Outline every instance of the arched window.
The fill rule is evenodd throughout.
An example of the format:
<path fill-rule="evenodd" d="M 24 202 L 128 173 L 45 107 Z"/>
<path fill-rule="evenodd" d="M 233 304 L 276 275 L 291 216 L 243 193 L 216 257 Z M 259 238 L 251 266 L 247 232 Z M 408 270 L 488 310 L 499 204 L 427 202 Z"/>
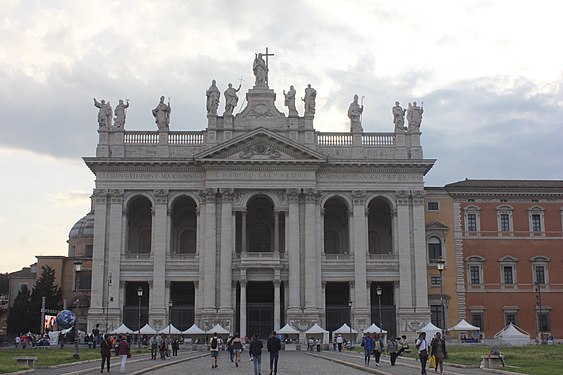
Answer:
<path fill-rule="evenodd" d="M 434 236 L 433 236 L 428 239 L 428 258 L 430 263 L 434 263 L 441 257 L 443 257 L 442 252 L 442 245 L 441 241 L 438 237 Z"/>

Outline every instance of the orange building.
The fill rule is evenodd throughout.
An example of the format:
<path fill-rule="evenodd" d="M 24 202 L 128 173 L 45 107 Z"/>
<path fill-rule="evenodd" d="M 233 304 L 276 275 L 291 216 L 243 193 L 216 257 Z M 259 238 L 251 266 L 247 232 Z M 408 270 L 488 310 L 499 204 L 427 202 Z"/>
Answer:
<path fill-rule="evenodd" d="M 461 256 L 463 263 L 457 288 L 466 297 L 459 305 L 464 306 L 465 318 L 472 324 L 480 327 L 485 338 L 491 338 L 511 321 L 535 337 L 542 335 L 544 339 L 551 335 L 556 338 L 563 338 L 563 274 L 562 270 L 563 252 L 563 181 L 527 180 L 466 180 L 446 185 L 446 189 L 453 199 L 455 249 L 450 249 Z"/>

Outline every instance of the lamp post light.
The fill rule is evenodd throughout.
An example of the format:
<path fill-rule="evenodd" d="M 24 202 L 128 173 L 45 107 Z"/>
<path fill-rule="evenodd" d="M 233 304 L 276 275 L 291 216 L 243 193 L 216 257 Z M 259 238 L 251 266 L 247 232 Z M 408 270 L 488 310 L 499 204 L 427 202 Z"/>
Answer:
<path fill-rule="evenodd" d="M 542 324 L 543 326 L 542 317 L 542 311 L 541 290 L 541 285 L 539 281 L 536 281 L 536 286 L 535 290 L 537 294 L 536 296 L 537 302 L 538 312 L 537 317 L 539 336 L 539 341 L 541 345 L 543 342 L 543 329 Z"/>
<path fill-rule="evenodd" d="M 171 334 L 171 310 L 173 305 L 173 301 L 171 299 L 169 302 L 169 327 L 168 325 L 169 329 L 169 338 Z"/>
<path fill-rule="evenodd" d="M 445 318 L 445 308 L 443 300 L 443 273 L 445 266 L 445 260 L 440 256 L 436 261 L 437 268 L 440 274 L 440 302 L 441 308 L 442 322 L 443 328 L 442 333 L 445 334 L 445 329 L 446 325 Z"/>
<path fill-rule="evenodd" d="M 350 314 L 350 349 L 354 348 L 353 347 L 352 334 L 352 309 L 353 303 L 354 302 L 350 301 L 348 303 Z"/>
<path fill-rule="evenodd" d="M 75 312 L 76 310 L 75 332 L 74 349 L 73 358 L 77 360 L 81 359 L 80 358 L 79 349 L 79 345 L 78 322 L 78 316 L 79 302 L 80 302 L 78 297 L 80 278 L 79 276 L 83 262 L 79 258 L 74 262 L 74 266 L 76 278 L 76 285 L 75 283 L 77 295 L 76 303 L 76 307 Z"/>
<path fill-rule="evenodd" d="M 382 328 L 382 317 L 381 302 L 382 288 L 378 285 L 376 289 L 376 291 L 378 298 L 379 312 L 380 334 L 380 338 L 381 340 Z"/>
<path fill-rule="evenodd" d="M 139 286 L 137 290 L 138 300 L 138 327 L 137 346 L 137 351 L 140 352 L 141 350 L 140 332 L 141 316 L 141 299 L 143 295 L 143 290 L 141 286 Z"/>
<path fill-rule="evenodd" d="M 113 302 L 113 297 L 109 297 L 110 291 L 110 287 L 112 284 L 112 273 L 109 273 L 108 277 L 107 288 L 108 297 L 106 301 L 105 320 L 105 334 L 109 333 L 108 332 L 109 304 L 111 302 Z"/>

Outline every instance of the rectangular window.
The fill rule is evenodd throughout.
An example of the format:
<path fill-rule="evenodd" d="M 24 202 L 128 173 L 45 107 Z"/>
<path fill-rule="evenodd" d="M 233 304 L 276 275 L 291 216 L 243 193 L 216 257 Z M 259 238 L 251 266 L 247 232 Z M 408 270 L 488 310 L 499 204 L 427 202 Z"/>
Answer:
<path fill-rule="evenodd" d="M 24 292 L 27 290 L 28 290 L 28 285 L 24 283 L 21 283 L 19 286 L 19 291 Z"/>
<path fill-rule="evenodd" d="M 440 327 L 444 327 L 443 320 L 443 313 L 442 306 L 440 305 L 431 305 L 431 321 L 435 326 Z"/>
<path fill-rule="evenodd" d="M 470 214 L 467 214 L 467 230 L 472 232 L 476 232 L 477 230 L 477 221 L 476 214 L 472 213 L 468 213 Z"/>
<path fill-rule="evenodd" d="M 538 311 L 538 321 L 539 325 L 538 330 L 542 332 L 551 331 L 549 317 L 549 313 L 545 312 L 539 313 Z"/>
<path fill-rule="evenodd" d="M 481 284 L 480 277 L 480 267 L 478 266 L 470 266 L 470 284 L 477 285 Z"/>
<path fill-rule="evenodd" d="M 533 214 L 532 217 L 532 231 L 536 232 L 540 232 L 542 231 L 541 224 L 541 215 L 537 214 Z"/>
<path fill-rule="evenodd" d="M 431 286 L 440 286 L 441 284 L 441 277 L 439 276 L 431 276 L 430 280 Z"/>
<path fill-rule="evenodd" d="M 513 267 L 509 266 L 504 266 L 503 268 L 504 280 L 504 284 L 514 284 L 513 271 Z"/>
<path fill-rule="evenodd" d="M 85 256 L 88 257 L 92 257 L 93 255 L 93 245 L 86 245 L 85 250 Z"/>
<path fill-rule="evenodd" d="M 535 282 L 540 284 L 544 284 L 546 283 L 545 272 L 545 267 L 543 266 L 535 266 Z"/>
<path fill-rule="evenodd" d="M 511 231 L 510 230 L 510 219 L 509 214 L 504 213 L 500 215 L 500 227 L 501 225 L 500 231 L 505 232 Z"/>
<path fill-rule="evenodd" d="M 436 201 L 430 201 L 432 202 L 428 202 L 427 207 L 428 211 L 438 211 L 439 209 L 439 203 Z"/>
<path fill-rule="evenodd" d="M 481 332 L 483 332 L 485 330 L 484 323 L 483 313 L 479 312 L 480 313 L 471 313 L 471 324 L 477 327 L 480 327 Z"/>
<path fill-rule="evenodd" d="M 91 288 L 91 283 L 92 275 L 91 271 L 82 271 L 78 273 L 77 273 L 75 289 L 78 290 L 90 290 Z"/>
<path fill-rule="evenodd" d="M 508 313 L 505 313 L 505 326 L 509 325 L 511 323 L 515 325 L 517 324 L 516 317 L 516 313 L 512 312 Z"/>

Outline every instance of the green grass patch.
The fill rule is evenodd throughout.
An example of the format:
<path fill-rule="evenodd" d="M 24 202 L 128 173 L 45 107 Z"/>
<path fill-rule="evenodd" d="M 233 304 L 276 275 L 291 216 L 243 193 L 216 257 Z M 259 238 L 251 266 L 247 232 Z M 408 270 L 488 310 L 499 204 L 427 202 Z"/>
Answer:
<path fill-rule="evenodd" d="M 561 373 L 563 366 L 563 345 L 544 345 L 540 346 L 530 345 L 529 346 L 517 347 L 505 346 L 507 347 L 500 347 L 500 351 L 504 355 L 506 364 L 509 371 L 533 375 L 547 375 Z M 481 356 L 488 355 L 491 346 L 477 345 L 464 345 L 462 346 L 448 345 L 448 358 L 445 363 L 453 363 L 476 366 L 480 366 Z M 411 353 L 412 358 L 416 357 L 416 353 Z"/>
<path fill-rule="evenodd" d="M 34 365 L 37 367 L 45 367 L 68 363 L 77 362 L 73 357 L 74 347 L 71 345 L 63 349 L 59 349 L 58 347 L 53 347 L 49 349 L 5 349 L 0 352 L 0 374 L 3 374 L 28 369 L 25 367 L 17 367 L 15 357 L 29 356 L 38 358 Z M 84 348 L 81 347 L 79 352 L 81 361 L 101 358 L 99 348 L 94 349 Z M 136 354 L 136 348 L 132 349 L 133 355 Z M 145 348 L 142 353 L 146 353 L 148 352 Z"/>

